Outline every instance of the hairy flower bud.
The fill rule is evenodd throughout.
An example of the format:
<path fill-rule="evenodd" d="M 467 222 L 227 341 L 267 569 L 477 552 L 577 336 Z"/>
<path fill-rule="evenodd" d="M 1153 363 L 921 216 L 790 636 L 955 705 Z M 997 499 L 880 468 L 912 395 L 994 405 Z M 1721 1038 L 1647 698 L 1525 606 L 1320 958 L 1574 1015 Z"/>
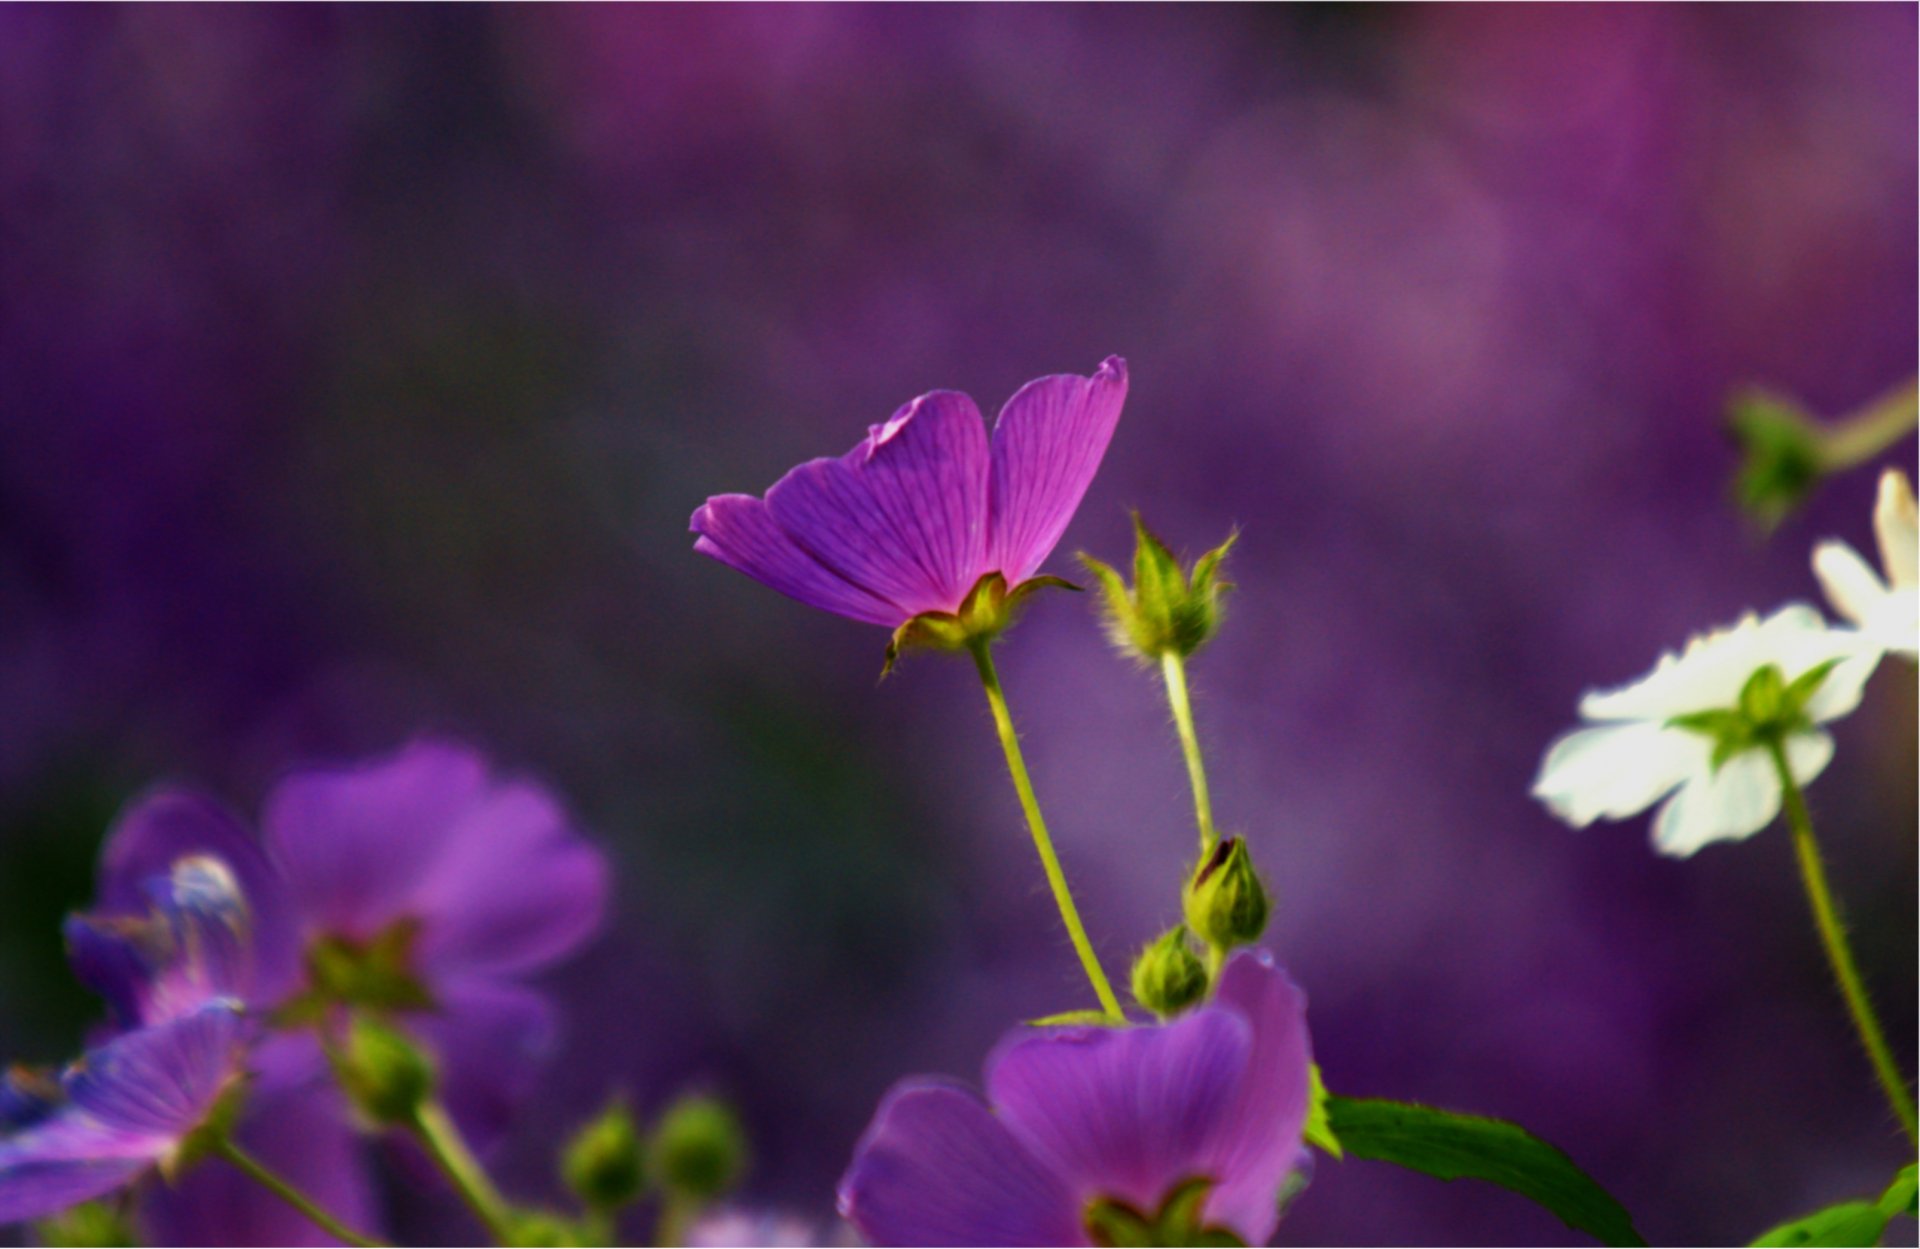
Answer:
<path fill-rule="evenodd" d="M 1199 1002 L 1206 994 L 1209 982 L 1205 967 L 1189 946 L 1187 928 L 1183 925 L 1177 925 L 1145 947 L 1134 963 L 1131 972 L 1131 986 L 1134 997 L 1144 1007 L 1163 1017 L 1176 1014 Z"/>
<path fill-rule="evenodd" d="M 354 1017 L 345 1046 L 335 1059 L 340 1080 L 358 1109 L 376 1124 L 389 1125 L 411 1122 L 431 1094 L 436 1080 L 431 1062 L 419 1047 L 397 1029 L 363 1016 Z"/>
<path fill-rule="evenodd" d="M 662 1186 L 671 1194 L 704 1202 L 723 1194 L 737 1182 L 745 1168 L 747 1151 L 744 1134 L 731 1108 L 714 1098 L 693 1095 L 680 1098 L 664 1112 L 654 1131 L 650 1150 L 652 1166 Z"/>
<path fill-rule="evenodd" d="M 591 1210 L 614 1211 L 636 1200 L 645 1186 L 641 1141 L 632 1116 L 624 1102 L 616 1100 L 579 1131 L 564 1151 L 561 1171 L 568 1188 Z"/>
<path fill-rule="evenodd" d="M 1236 837 L 1222 840 L 1198 866 L 1184 893 L 1184 908 L 1188 926 L 1211 945 L 1223 949 L 1253 943 L 1265 929 L 1270 913 L 1269 897 L 1251 861 L 1244 839 Z"/>
<path fill-rule="evenodd" d="M 1079 558 L 1099 583 L 1108 632 L 1115 645 L 1147 661 L 1169 654 L 1185 657 L 1195 652 L 1217 632 L 1221 615 L 1221 595 L 1231 585 L 1219 577 L 1219 567 L 1238 535 L 1200 557 L 1187 571 L 1167 546 L 1147 528 L 1135 512 L 1136 544 L 1133 585 L 1128 587 L 1117 570 L 1083 553 Z"/>

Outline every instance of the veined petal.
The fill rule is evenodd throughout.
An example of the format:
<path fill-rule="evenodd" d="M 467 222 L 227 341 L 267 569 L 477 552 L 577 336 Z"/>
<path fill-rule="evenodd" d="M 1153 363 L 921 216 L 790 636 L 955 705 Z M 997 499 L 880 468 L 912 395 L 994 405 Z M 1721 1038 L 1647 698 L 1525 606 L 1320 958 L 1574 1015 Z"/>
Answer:
<path fill-rule="evenodd" d="M 1585 827 L 1597 818 L 1622 819 L 1651 805 L 1710 760 L 1711 744 L 1706 737 L 1646 720 L 1575 730 L 1557 739 L 1546 753 L 1531 793 L 1561 818 L 1576 827 Z"/>
<path fill-rule="evenodd" d="M 986 1074 L 988 1097 L 1004 1124 L 1051 1170 L 1068 1184 L 1080 1205 L 1097 1198 L 1116 1199 L 1154 1211 L 1177 1185 L 1192 1178 L 1223 1179 L 1209 1172 L 1228 1158 L 1239 1123 L 1235 1105 L 1253 1044 L 1251 1023 L 1234 1010 L 1204 1009 L 1161 1027 L 1131 1028 L 1045 1029 L 1017 1036 L 990 1057 Z"/>
<path fill-rule="evenodd" d="M 913 400 L 841 459 L 816 459 L 791 471 L 766 492 L 766 508 L 795 545 L 850 582 L 899 607 L 897 623 L 923 612 L 956 610 L 986 568 L 988 448 L 984 422 L 972 400 L 959 392 L 935 391 Z"/>
<path fill-rule="evenodd" d="M 65 1082 L 71 1107 L 101 1125 L 124 1135 L 130 1153 L 139 1138 L 162 1143 L 161 1153 L 202 1121 L 223 1089 L 240 1072 L 242 1043 L 248 1029 L 237 1001 L 213 1002 L 167 1023 L 129 1032 L 88 1053 Z"/>
<path fill-rule="evenodd" d="M 1244 1076 L 1230 1112 L 1233 1122 L 1223 1139 L 1226 1147 L 1211 1173 L 1218 1179 L 1204 1206 L 1209 1222 L 1232 1227 L 1249 1246 L 1269 1243 L 1279 1219 L 1278 1193 L 1299 1159 L 1311 1094 L 1311 1044 L 1305 1020 L 1306 996 L 1261 950 L 1235 953 L 1222 971 L 1215 999 L 1216 1007 L 1237 1010 L 1250 1023 L 1253 1041 Z"/>
<path fill-rule="evenodd" d="M 1692 775 L 1662 807 L 1653 825 L 1652 838 L 1658 852 L 1673 857 L 1688 857 L 1712 841 L 1745 839 L 1767 825 L 1780 812 L 1782 787 L 1767 752 L 1751 748 L 1725 761 L 1717 771 L 1707 768 Z"/>
<path fill-rule="evenodd" d="M 38 1157 L 0 1142 L 0 1226 L 42 1218 L 114 1191 L 133 1181 L 152 1161 L 147 1158 L 77 1158 L 49 1159 Z"/>
<path fill-rule="evenodd" d="M 1855 624 L 1864 624 L 1873 613 L 1878 603 L 1888 593 L 1888 587 L 1852 546 L 1840 540 L 1828 540 L 1817 544 L 1812 557 L 1813 569 L 1829 602 L 1837 614 Z"/>
<path fill-rule="evenodd" d="M 1880 479 L 1874 517 L 1874 526 L 1887 580 L 1895 587 L 1920 587 L 1920 512 L 1912 486 L 1905 474 L 1895 469 L 1887 469 Z"/>
<path fill-rule="evenodd" d="M 699 535 L 694 550 L 725 564 L 802 603 L 863 622 L 894 627 L 909 617 L 899 606 L 829 568 L 795 543 L 772 517 L 764 500 L 739 493 L 712 497 L 692 514 L 690 530 Z"/>
<path fill-rule="evenodd" d="M 838 1209 L 872 1244 L 884 1246 L 1035 1246 L 1088 1244 L 1079 1206 L 1066 1184 L 1041 1163 L 974 1095 L 943 1082 L 910 1079 L 895 1086 L 881 1103 L 838 1190 Z"/>
<path fill-rule="evenodd" d="M 1099 467 L 1122 409 L 1129 384 L 1125 361 L 1116 355 L 1105 360 L 1093 376 L 1059 375 L 1040 378 L 1022 387 L 1002 408 L 993 431 L 988 570 L 1002 571 L 1011 586 L 1031 577 L 1058 543 Z"/>

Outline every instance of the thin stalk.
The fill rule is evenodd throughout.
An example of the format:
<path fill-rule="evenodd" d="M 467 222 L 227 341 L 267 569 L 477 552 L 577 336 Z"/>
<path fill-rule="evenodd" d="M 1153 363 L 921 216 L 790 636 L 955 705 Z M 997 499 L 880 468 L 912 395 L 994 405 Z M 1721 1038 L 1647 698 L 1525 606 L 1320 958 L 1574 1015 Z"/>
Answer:
<path fill-rule="evenodd" d="M 1914 429 L 1920 418 L 1920 397 L 1916 391 L 1916 381 L 1908 380 L 1863 408 L 1828 427 L 1821 443 L 1822 460 L 1829 472 L 1858 466 L 1876 457 Z"/>
<path fill-rule="evenodd" d="M 1203 862 L 1211 853 L 1217 841 L 1208 783 L 1193 718 L 1183 656 L 1172 650 L 1163 653 L 1161 665 L 1169 701 L 1180 738 L 1193 796 L 1196 821 L 1200 838 L 1200 858 Z"/>
<path fill-rule="evenodd" d="M 699 1203 L 680 1194 L 669 1193 L 662 1200 L 653 1242 L 659 1249 L 668 1249 L 685 1244 L 694 1221 L 699 1211 Z"/>
<path fill-rule="evenodd" d="M 1792 776 L 1783 745 L 1777 739 L 1767 745 L 1783 789 L 1785 811 L 1792 830 L 1797 858 L 1816 924 L 1837 983 L 1887 1099 L 1910 1140 L 1920 1144 L 1914 1098 L 1892 1056 L 1852 954 L 1827 878 L 1803 793 Z"/>
<path fill-rule="evenodd" d="M 1010 774 L 1052 893 L 1074 948 L 1105 1014 L 1117 1024 L 1125 1018 L 1083 926 L 1035 796 L 1008 707 L 990 651 L 990 643 L 982 639 L 970 645 L 994 719 Z"/>
<path fill-rule="evenodd" d="M 510 1208 L 472 1153 L 458 1129 L 440 1102 L 430 1099 L 421 1105 L 408 1127 L 452 1184 L 465 1203 L 499 1243 L 508 1244 L 512 1234 Z"/>
<path fill-rule="evenodd" d="M 213 1153 L 224 1159 L 279 1198 L 335 1239 L 361 1249 L 381 1249 L 386 1243 L 355 1232 L 321 1207 L 303 1192 L 259 1161 L 229 1138 L 221 1135 L 211 1146 Z"/>

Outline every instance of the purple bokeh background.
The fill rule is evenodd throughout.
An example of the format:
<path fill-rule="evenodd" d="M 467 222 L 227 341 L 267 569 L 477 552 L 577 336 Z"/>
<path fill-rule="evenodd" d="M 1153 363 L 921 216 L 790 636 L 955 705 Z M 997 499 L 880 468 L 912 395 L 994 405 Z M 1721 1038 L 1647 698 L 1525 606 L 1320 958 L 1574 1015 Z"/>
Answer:
<path fill-rule="evenodd" d="M 1537 758 L 1586 686 L 1629 678 L 1691 631 L 1816 591 L 1805 560 L 1820 535 L 1868 545 L 1872 473 L 1842 477 L 1766 540 L 1728 504 L 1727 391 L 1759 379 L 1841 413 L 1915 371 L 1916 14 L 1910 6 L 1394 8 L 105 9 L 0 10 L 0 1054 L 45 1060 L 66 1051 L 91 1008 L 61 974 L 56 917 L 86 900 L 90 856 L 115 806 L 154 779 L 193 778 L 248 808 L 295 763 L 385 751 L 423 728 L 457 733 L 552 783 L 618 862 L 615 927 L 554 984 L 569 1006 L 569 1047 L 501 1158 L 517 1193 L 549 1196 L 552 1145 L 611 1086 L 650 1108 L 690 1081 L 736 1097 L 759 1145 L 752 1195 L 825 1214 L 832 1183 L 884 1087 L 912 1071 L 971 1073 L 1008 1022 L 1081 1003 L 1076 967 L 1050 910 L 967 665 L 917 657 L 876 687 L 883 634 L 803 609 L 689 552 L 686 514 L 710 492 L 760 489 L 801 458 L 836 453 L 921 390 L 965 388 L 990 411 L 1028 377 L 1128 357 L 1133 391 L 1107 464 L 1061 549 L 1127 556 L 1127 505 L 1194 552 L 1241 526 L 1228 628 L 1193 673 L 1222 824 L 1248 835 L 1280 898 L 1270 943 L 1310 994 L 1317 1051 L 1332 1087 L 1511 1116 L 1570 1149 L 1659 1242 L 1742 1242 L 1783 1216 L 1882 1186 L 1904 1153 L 1835 1000 L 1778 830 L 1677 864 L 1651 855 L 1643 821 L 1569 833 L 1526 797 Z M 1191 831 L 1179 755 L 1153 685 L 1107 652 L 1085 601 L 1042 599 L 1001 649 L 1001 666 L 1066 866 L 1111 968 L 1173 917 Z M 1812 795 L 1862 960 L 1909 1071 L 1916 1047 L 1914 679 L 1889 665 Z M 1328 1162 L 1280 1229 L 1282 1242 L 1574 1242 L 1553 1220 L 1503 1192 Z M 404 1233 L 430 1236 L 447 1209 L 400 1193 Z"/>

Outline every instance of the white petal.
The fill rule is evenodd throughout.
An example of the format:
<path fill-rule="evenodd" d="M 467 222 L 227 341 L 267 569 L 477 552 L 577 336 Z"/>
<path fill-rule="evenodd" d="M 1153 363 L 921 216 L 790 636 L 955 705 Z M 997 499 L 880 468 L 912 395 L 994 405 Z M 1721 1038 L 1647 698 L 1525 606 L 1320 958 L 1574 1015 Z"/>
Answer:
<path fill-rule="evenodd" d="M 1848 632 L 1837 635 L 1853 652 L 1836 664 L 1809 699 L 1804 709 L 1809 718 L 1816 723 L 1826 723 L 1849 714 L 1859 706 L 1866 683 L 1879 663 L 1883 644 L 1879 640 Z"/>
<path fill-rule="evenodd" d="M 1597 818 L 1622 819 L 1650 806 L 1708 759 L 1711 747 L 1706 737 L 1648 721 L 1576 730 L 1562 736 L 1548 749 L 1531 793 L 1574 827 L 1584 827 Z"/>
<path fill-rule="evenodd" d="M 1650 675 L 1617 690 L 1591 692 L 1580 703 L 1581 714 L 1590 719 L 1615 720 L 1638 719 L 1665 721 L 1675 716 L 1734 706 L 1744 685 L 1754 672 L 1772 662 L 1788 668 L 1787 657 L 1799 655 L 1811 642 L 1829 632 L 1819 612 L 1803 603 L 1791 603 L 1763 619 L 1749 613 L 1730 627 L 1694 637 L 1681 655 L 1664 655 Z"/>
<path fill-rule="evenodd" d="M 1917 507 L 1913 488 L 1903 473 L 1889 468 L 1880 479 L 1874 522 L 1883 565 L 1888 581 L 1895 586 L 1920 586 L 1920 511 Z"/>
<path fill-rule="evenodd" d="M 1748 750 L 1726 761 L 1718 770 L 1702 769 L 1689 778 L 1662 807 L 1652 827 L 1653 844 L 1660 853 L 1673 857 L 1688 857 L 1712 841 L 1745 839 L 1767 825 L 1779 811 L 1783 792 L 1769 756 L 1762 750 Z"/>
<path fill-rule="evenodd" d="M 1905 655 L 1910 659 L 1920 656 L 1920 586 L 1895 587 L 1881 600 L 1872 616 L 1863 623 L 1862 632 L 1882 649 Z"/>
<path fill-rule="evenodd" d="M 1817 545 L 1812 556 L 1813 569 L 1829 602 L 1836 614 L 1857 625 L 1865 623 L 1888 592 L 1888 587 L 1860 554 L 1844 541 L 1826 540 Z"/>
<path fill-rule="evenodd" d="M 1789 769 L 1796 783 L 1803 788 L 1819 776 L 1830 762 L 1834 754 L 1835 746 L 1833 738 L 1827 732 L 1814 730 L 1796 733 L 1787 739 L 1786 748 Z"/>

